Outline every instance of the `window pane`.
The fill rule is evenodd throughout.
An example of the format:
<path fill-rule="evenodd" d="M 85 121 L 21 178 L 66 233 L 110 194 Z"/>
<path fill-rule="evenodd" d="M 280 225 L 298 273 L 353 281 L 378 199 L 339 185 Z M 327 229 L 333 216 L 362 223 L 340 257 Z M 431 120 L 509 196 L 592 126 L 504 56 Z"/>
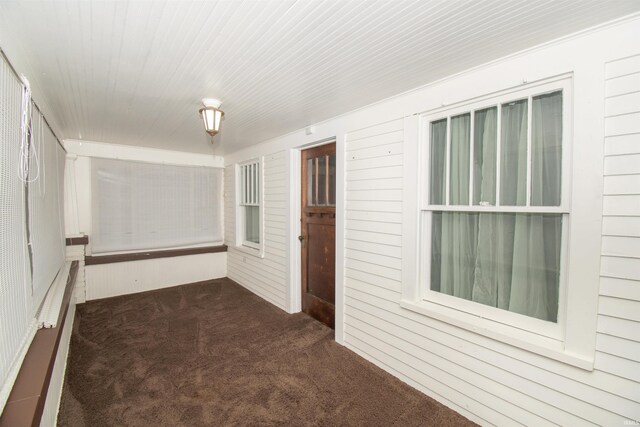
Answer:
<path fill-rule="evenodd" d="M 450 174 L 449 201 L 450 205 L 469 205 L 469 176 L 470 154 L 470 115 L 469 113 L 451 118 Z"/>
<path fill-rule="evenodd" d="M 445 203 L 445 176 L 446 154 L 446 143 L 447 123 L 446 119 L 435 121 L 430 123 L 430 171 L 429 200 L 430 204 L 441 205 Z"/>
<path fill-rule="evenodd" d="M 553 322 L 557 322 L 562 224 L 562 215 L 556 214 L 474 213 L 449 212 L 433 212 L 432 219 L 431 290 L 532 317 Z"/>
<path fill-rule="evenodd" d="M 328 204 L 334 206 L 335 206 L 336 202 L 336 155 L 332 154 L 329 158 L 329 175 L 328 179 L 329 191 L 329 197 Z"/>
<path fill-rule="evenodd" d="M 312 207 L 315 203 L 314 200 L 315 178 L 315 173 L 314 175 L 315 168 L 315 164 L 314 159 L 308 159 L 307 162 L 307 205 Z"/>
<path fill-rule="evenodd" d="M 502 104 L 501 148 L 500 204 L 510 206 L 521 206 L 526 205 L 527 158 L 528 103 L 528 99 Z"/>
<path fill-rule="evenodd" d="M 258 244 L 260 243 L 259 222 L 259 206 L 244 206 L 245 218 L 245 241 L 246 241 Z"/>
<path fill-rule="evenodd" d="M 243 203 L 248 203 L 248 183 L 249 185 L 248 176 L 248 165 L 247 167 L 246 165 L 242 167 L 243 175 L 243 195 L 242 199 Z"/>
<path fill-rule="evenodd" d="M 318 178 L 317 197 L 317 205 L 326 205 L 326 156 L 322 156 L 317 159 L 318 163 L 317 180 Z"/>
<path fill-rule="evenodd" d="M 254 204 L 259 204 L 260 196 L 260 165 L 261 164 L 257 163 L 254 166 L 254 181 L 253 185 L 254 189 Z"/>
<path fill-rule="evenodd" d="M 496 190 L 496 166 L 497 154 L 496 150 L 497 140 L 497 108 L 493 107 L 487 109 L 476 111 L 474 115 L 474 178 L 473 205 L 495 206 L 496 202 L 495 192 Z"/>
<path fill-rule="evenodd" d="M 534 97 L 532 103 L 532 116 L 531 191 L 531 205 L 538 206 L 560 206 L 561 197 L 562 153 L 562 91 L 552 93 Z"/>

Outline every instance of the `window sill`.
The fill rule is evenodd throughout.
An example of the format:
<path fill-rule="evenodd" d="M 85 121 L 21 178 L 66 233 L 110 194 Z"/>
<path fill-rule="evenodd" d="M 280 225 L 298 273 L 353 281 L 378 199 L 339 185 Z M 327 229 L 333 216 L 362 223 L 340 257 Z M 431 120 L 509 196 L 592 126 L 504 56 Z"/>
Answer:
<path fill-rule="evenodd" d="M 564 342 L 519 329 L 488 319 L 425 301 L 416 302 L 407 300 L 400 300 L 401 307 L 469 331 L 548 358 L 589 371 L 594 370 L 594 360 L 579 354 L 569 353 L 564 350 Z"/>
<path fill-rule="evenodd" d="M 92 265 L 113 263 L 133 261 L 160 258 L 174 257 L 207 253 L 227 252 L 227 245 L 218 245 L 216 246 L 209 246 L 188 248 L 150 251 L 121 254 L 89 256 L 85 256 L 85 265 Z"/>

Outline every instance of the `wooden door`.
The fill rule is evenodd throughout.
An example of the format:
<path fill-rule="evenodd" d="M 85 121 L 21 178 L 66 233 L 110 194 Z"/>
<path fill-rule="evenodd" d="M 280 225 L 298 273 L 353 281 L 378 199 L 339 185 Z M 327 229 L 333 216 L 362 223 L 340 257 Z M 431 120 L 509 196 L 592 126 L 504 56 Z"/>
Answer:
<path fill-rule="evenodd" d="M 325 145 L 302 151 L 302 173 L 301 180 L 302 186 L 301 227 L 302 233 L 300 237 L 302 254 L 302 308 L 304 312 L 333 328 L 335 323 L 335 238 L 336 166 L 335 143 Z"/>

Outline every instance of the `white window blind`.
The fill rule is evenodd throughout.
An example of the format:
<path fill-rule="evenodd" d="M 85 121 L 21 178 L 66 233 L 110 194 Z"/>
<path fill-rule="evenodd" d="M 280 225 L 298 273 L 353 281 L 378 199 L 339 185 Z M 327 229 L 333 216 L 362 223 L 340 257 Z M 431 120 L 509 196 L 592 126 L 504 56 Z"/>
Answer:
<path fill-rule="evenodd" d="M 65 154 L 39 112 L 34 110 L 32 120 L 32 154 L 30 158 L 30 165 L 28 193 L 29 226 L 28 233 L 32 264 L 32 286 L 33 303 L 39 306 L 61 267 L 64 263 L 65 253 L 63 199 L 63 181 Z"/>
<path fill-rule="evenodd" d="M 35 333 L 37 325 L 36 317 L 44 298 L 64 260 L 64 232 L 62 226 L 62 173 L 65 157 L 64 153 L 22 84 L 3 55 L 0 55 L 0 412 L 5 404 L 27 349 Z M 31 138 L 23 137 L 21 123 L 24 110 L 30 105 L 32 113 L 25 116 L 25 130 L 31 126 Z"/>
<path fill-rule="evenodd" d="M 222 242 L 222 169 L 205 167 L 177 166 L 97 158 L 92 160 L 92 237 L 91 248 L 94 253 L 170 248 L 210 243 L 217 244 Z"/>
<path fill-rule="evenodd" d="M 25 205 L 23 185 L 18 176 L 19 164 L 22 87 L 3 58 L 0 62 L 0 263 L 0 384 L 2 392 L 0 396 L 0 409 L 4 406 L 17 371 L 13 367 L 20 363 L 20 353 L 29 334 L 33 332 L 35 321 L 30 325 L 27 288 L 29 270 L 25 236 Z"/>

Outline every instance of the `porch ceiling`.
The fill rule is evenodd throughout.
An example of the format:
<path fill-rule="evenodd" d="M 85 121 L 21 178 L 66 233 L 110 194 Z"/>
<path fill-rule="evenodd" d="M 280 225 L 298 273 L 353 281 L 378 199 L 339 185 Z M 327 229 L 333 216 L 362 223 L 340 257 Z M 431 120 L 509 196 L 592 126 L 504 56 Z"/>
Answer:
<path fill-rule="evenodd" d="M 202 153 L 224 154 L 318 122 L 512 53 L 640 10 L 640 2 L 633 0 L 489 0 L 372 1 L 265 0 L 249 1 L 0 1 L 0 45 L 21 72 L 29 77 L 35 96 L 61 137 Z M 214 146 L 210 144 L 197 114 L 201 97 L 221 98 L 226 116 Z"/>

